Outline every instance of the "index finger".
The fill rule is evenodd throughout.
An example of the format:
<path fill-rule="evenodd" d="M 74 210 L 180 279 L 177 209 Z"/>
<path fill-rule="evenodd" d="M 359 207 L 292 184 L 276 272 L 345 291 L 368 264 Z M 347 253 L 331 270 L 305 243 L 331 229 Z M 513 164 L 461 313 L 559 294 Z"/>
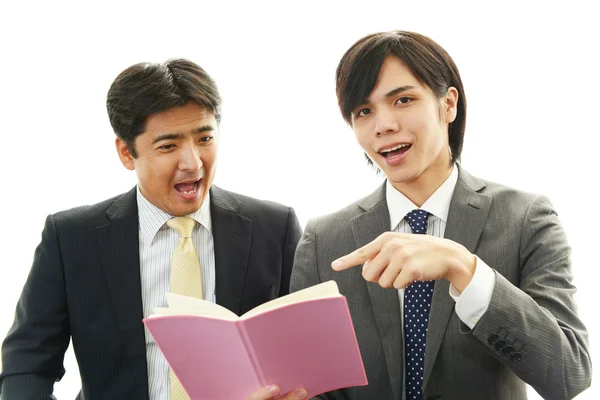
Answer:
<path fill-rule="evenodd" d="M 271 385 L 266 387 L 265 387 L 255 392 L 248 397 L 247 400 L 269 400 L 274 399 L 274 397 L 278 394 L 280 389 L 277 385 Z"/>
<path fill-rule="evenodd" d="M 366 245 L 357 249 L 350 253 L 333 261 L 331 265 L 334 270 L 339 271 L 343 270 L 362 264 L 371 259 L 378 254 L 382 246 L 382 236 L 380 236 Z"/>

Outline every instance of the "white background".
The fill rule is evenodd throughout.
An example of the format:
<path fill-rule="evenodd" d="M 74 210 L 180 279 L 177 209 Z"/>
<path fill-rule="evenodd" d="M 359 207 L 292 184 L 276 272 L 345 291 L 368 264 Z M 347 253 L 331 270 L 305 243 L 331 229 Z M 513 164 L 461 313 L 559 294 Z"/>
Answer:
<path fill-rule="evenodd" d="M 598 361 L 599 322 L 595 319 L 598 215 L 597 197 L 600 100 L 598 51 L 600 30 L 590 2 L 510 1 L 481 4 L 458 1 L 430 2 L 407 1 L 230 2 L 216 0 L 212 2 L 94 2 L 3 2 L 0 8 L 0 100 L 0 177 L 3 221 L 0 233 L 0 339 L 11 325 L 15 305 L 27 275 L 46 215 L 69 207 L 97 202 L 130 189 L 136 182 L 135 174 L 124 169 L 118 160 L 105 108 L 106 91 L 118 72 L 139 61 L 161 62 L 172 57 L 187 57 L 204 67 L 217 81 L 224 99 L 219 166 L 215 183 L 228 189 L 294 206 L 303 225 L 311 217 L 331 212 L 372 191 L 382 180 L 366 164 L 351 131 L 339 115 L 334 90 L 334 71 L 345 49 L 365 34 L 396 29 L 414 30 L 432 37 L 449 51 L 462 73 L 468 100 L 468 118 L 462 165 L 474 175 L 551 197 L 572 245 L 580 314 L 589 327 L 593 359 Z M 73 399 L 80 385 L 74 356 L 69 352 L 65 362 L 68 374 L 55 386 L 58 399 Z M 598 399 L 600 390 L 593 387 L 577 399 Z"/>

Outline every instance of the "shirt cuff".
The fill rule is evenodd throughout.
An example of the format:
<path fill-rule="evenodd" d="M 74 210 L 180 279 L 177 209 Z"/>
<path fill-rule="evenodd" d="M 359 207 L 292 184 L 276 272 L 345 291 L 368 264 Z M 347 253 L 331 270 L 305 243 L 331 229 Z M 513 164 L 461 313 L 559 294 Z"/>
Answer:
<path fill-rule="evenodd" d="M 449 293 L 456 303 L 455 310 L 459 318 L 472 330 L 487 310 L 491 300 L 495 284 L 495 272 L 486 263 L 476 256 L 476 266 L 474 274 L 471 280 L 463 292 L 461 293 L 452 285 L 450 285 Z"/>

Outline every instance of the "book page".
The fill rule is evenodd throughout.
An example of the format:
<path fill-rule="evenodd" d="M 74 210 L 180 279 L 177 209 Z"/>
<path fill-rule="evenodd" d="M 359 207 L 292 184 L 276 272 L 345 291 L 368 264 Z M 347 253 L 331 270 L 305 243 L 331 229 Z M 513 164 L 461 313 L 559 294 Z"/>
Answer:
<path fill-rule="evenodd" d="M 172 293 L 166 293 L 168 308 L 155 308 L 149 318 L 160 316 L 177 315 L 204 316 L 234 321 L 240 319 L 237 315 L 224 307 L 208 301 L 200 299 Z"/>
<path fill-rule="evenodd" d="M 336 282 L 333 280 L 321 283 L 281 297 L 270 301 L 258 306 L 242 315 L 240 319 L 246 319 L 266 311 L 274 309 L 290 304 L 298 303 L 307 300 L 341 296 Z"/>
<path fill-rule="evenodd" d="M 208 301 L 177 294 L 171 293 L 166 293 L 168 308 L 155 308 L 149 318 L 160 316 L 179 315 L 205 316 L 210 317 L 233 321 L 248 318 L 266 311 L 278 308 L 287 305 L 313 299 L 332 297 L 340 296 L 338 287 L 336 281 L 328 281 L 284 296 L 270 301 L 258 306 L 239 317 L 234 313 L 224 307 Z"/>

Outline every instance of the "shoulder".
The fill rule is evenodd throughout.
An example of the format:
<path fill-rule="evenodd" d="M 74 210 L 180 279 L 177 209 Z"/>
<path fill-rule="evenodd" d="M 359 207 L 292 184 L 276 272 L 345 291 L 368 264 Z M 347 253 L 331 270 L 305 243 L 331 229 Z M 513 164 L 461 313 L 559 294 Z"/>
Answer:
<path fill-rule="evenodd" d="M 307 224 L 307 231 L 313 231 L 328 236 L 342 234 L 351 231 L 353 221 L 358 217 L 365 214 L 374 213 L 378 214 L 383 213 L 389 218 L 389 212 L 387 209 L 387 204 L 385 198 L 385 183 L 367 196 L 357 200 L 334 212 L 311 218 Z"/>
<path fill-rule="evenodd" d="M 355 217 L 360 214 L 364 212 L 364 210 L 360 205 L 364 199 L 360 199 L 334 212 L 315 217 L 311 219 L 311 220 L 315 226 L 325 227 L 330 225 L 347 224 Z"/>
<path fill-rule="evenodd" d="M 525 218 L 532 213 L 537 213 L 541 212 L 546 213 L 555 214 L 552 203 L 548 197 L 542 194 L 520 190 L 510 186 L 492 181 L 475 177 L 461 168 L 457 185 L 463 186 L 455 189 L 455 194 L 471 191 L 491 199 L 491 212 L 500 215 L 504 215 L 504 218 L 511 216 L 513 218 Z"/>
<path fill-rule="evenodd" d="M 509 201 L 521 203 L 529 203 L 538 197 L 543 196 L 536 193 L 520 190 L 510 186 L 498 183 L 491 181 L 485 180 L 486 185 L 481 193 L 492 197 L 496 200 L 501 201 Z"/>
<path fill-rule="evenodd" d="M 60 211 L 49 216 L 56 226 L 57 225 L 68 227 L 97 227 L 110 222 L 109 215 L 120 217 L 131 215 L 137 215 L 136 187 L 127 192 L 94 204 L 80 206 Z"/>
<path fill-rule="evenodd" d="M 467 188 L 482 195 L 491 197 L 494 202 L 510 202 L 514 205 L 530 204 L 537 199 L 545 199 L 546 197 L 540 194 L 516 189 L 516 188 L 489 180 L 479 178 L 472 175 L 463 168 L 459 168 L 459 178 L 457 184 L 463 185 Z"/>
<path fill-rule="evenodd" d="M 269 216 L 273 216 L 287 219 L 290 214 L 295 214 L 292 207 L 276 202 L 268 200 L 260 199 L 237 193 L 229 191 L 213 185 L 211 188 L 211 207 L 216 207 L 226 211 L 236 212 L 250 218 L 256 218 Z"/>

